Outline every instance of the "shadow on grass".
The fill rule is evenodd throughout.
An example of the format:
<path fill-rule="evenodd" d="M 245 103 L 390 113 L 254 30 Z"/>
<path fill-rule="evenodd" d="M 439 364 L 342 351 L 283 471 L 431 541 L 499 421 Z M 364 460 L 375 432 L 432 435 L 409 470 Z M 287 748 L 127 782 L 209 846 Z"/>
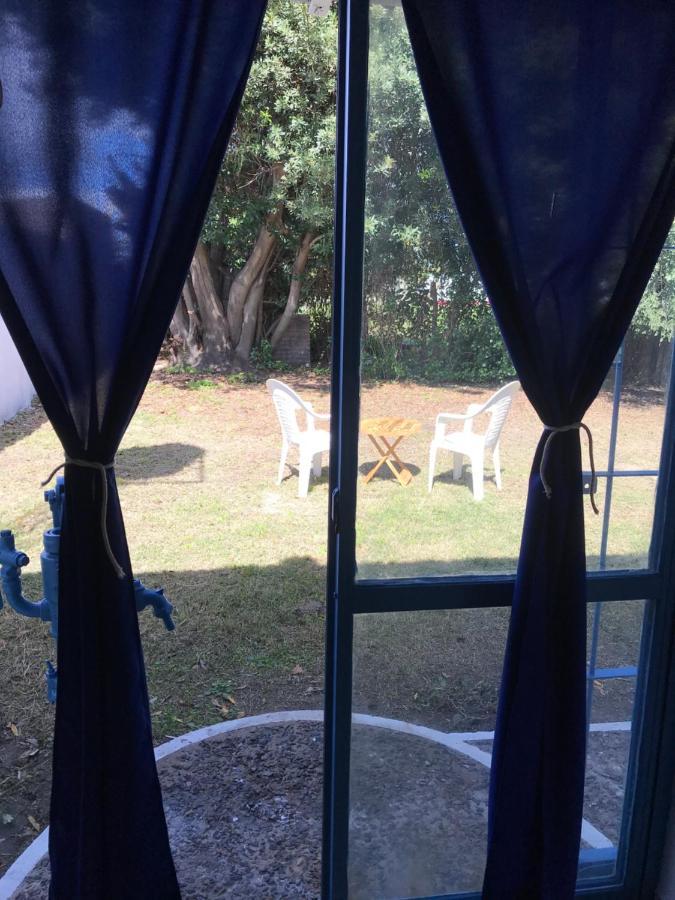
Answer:
<path fill-rule="evenodd" d="M 515 575 L 518 557 L 481 557 L 477 556 L 458 559 L 439 560 L 435 559 L 408 561 L 369 562 L 362 560 L 358 566 L 357 578 L 361 580 L 412 580 L 431 577 L 445 577 L 473 575 L 479 576 L 494 575 Z M 611 572 L 638 568 L 635 556 L 628 554 L 608 554 L 606 571 Z M 587 571 L 596 572 L 599 566 L 599 554 L 587 554 Z"/>
<path fill-rule="evenodd" d="M 168 634 L 149 609 L 140 614 L 156 740 L 229 717 L 290 708 L 315 708 L 322 705 L 325 626 L 325 567 L 311 557 L 289 557 L 275 565 L 237 565 L 225 568 L 134 572 L 149 587 L 163 587 L 175 608 L 176 630 Z M 428 610 L 365 614 L 355 617 L 355 697 L 360 710 L 460 731 L 492 727 L 510 611 L 509 607 L 480 609 Z M 13 651 L 2 656 L 3 712 L 27 734 L 45 735 L 43 661 L 56 655 L 45 623 L 23 619 L 7 608 L 0 613 L 0 636 Z M 604 603 L 598 661 L 601 666 L 634 665 L 638 660 L 643 602 Z M 626 717 L 634 686 L 627 680 L 600 690 L 594 710 L 608 721 Z M 42 586 L 33 561 L 24 580 L 25 594 L 34 601 L 42 597 Z M 410 565 L 392 564 L 380 567 L 379 577 L 404 578 L 412 573 Z M 420 566 L 430 574 L 448 564 L 430 559 Z M 467 567 L 485 570 L 485 560 L 466 561 Z M 508 560 L 490 560 L 490 569 L 497 563 L 504 569 Z"/>
<path fill-rule="evenodd" d="M 163 586 L 175 607 L 176 631 L 168 635 L 147 610 L 141 617 L 151 696 L 157 696 L 156 737 L 176 732 L 177 725 L 163 720 L 167 711 L 194 728 L 214 720 L 214 694 L 219 701 L 224 693 L 235 699 L 233 714 L 321 706 L 324 653 L 325 568 L 309 557 L 291 557 L 274 566 L 236 566 L 224 569 L 138 574 L 148 586 Z M 493 726 L 510 610 L 505 608 L 409 611 L 360 615 L 355 618 L 355 702 L 358 710 L 396 717 L 451 730 L 474 730 Z M 624 602 L 604 605 L 598 661 L 607 666 L 634 664 L 638 659 L 643 603 Z M 628 681 L 598 694 L 596 712 L 610 720 L 629 715 L 634 685 Z M 406 566 L 382 567 L 389 577 L 405 578 Z M 443 565 L 437 560 L 427 561 L 427 570 Z"/>
<path fill-rule="evenodd" d="M 32 402 L 31 406 L 19 412 L 12 418 L 0 424 L 0 452 L 32 434 L 48 421 L 47 417 L 39 401 L 36 397 Z"/>
<path fill-rule="evenodd" d="M 388 481 L 386 480 L 396 481 L 395 477 L 386 464 L 383 464 L 373 477 L 374 481 L 379 480 Z M 361 475 L 366 476 L 370 473 L 375 465 L 377 465 L 377 461 L 373 459 L 374 460 L 362 463 L 359 467 L 359 471 Z M 404 467 L 409 470 L 413 477 L 418 476 L 422 470 L 416 465 L 403 460 Z"/>
<path fill-rule="evenodd" d="M 463 466 L 461 477 L 457 479 L 453 479 L 453 469 L 442 470 L 434 475 L 434 486 L 438 485 L 446 485 L 450 487 L 468 489 L 471 493 L 473 490 L 473 477 L 469 466 Z M 484 473 L 484 483 L 496 484 L 494 472 L 488 471 Z"/>
<path fill-rule="evenodd" d="M 319 476 L 311 474 L 308 491 L 311 493 L 313 487 L 329 483 L 329 468 L 325 463 Z M 299 464 L 287 461 L 281 484 L 293 479 L 299 480 Z"/>
<path fill-rule="evenodd" d="M 127 447 L 118 451 L 116 458 L 116 473 L 119 478 L 139 481 L 154 479 L 170 478 L 197 462 L 197 478 L 180 479 L 184 483 L 200 483 L 204 481 L 204 450 L 197 446 L 180 443 L 166 443 L 157 445 Z"/>

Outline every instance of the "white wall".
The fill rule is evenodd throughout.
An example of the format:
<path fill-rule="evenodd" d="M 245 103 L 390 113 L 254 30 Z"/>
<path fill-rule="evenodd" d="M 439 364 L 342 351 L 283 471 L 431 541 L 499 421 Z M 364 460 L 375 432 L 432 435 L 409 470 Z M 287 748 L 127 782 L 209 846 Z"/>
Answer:
<path fill-rule="evenodd" d="M 29 405 L 34 394 L 34 390 L 19 356 L 1 317 L 0 320 L 0 423 L 12 417 L 18 411 Z"/>

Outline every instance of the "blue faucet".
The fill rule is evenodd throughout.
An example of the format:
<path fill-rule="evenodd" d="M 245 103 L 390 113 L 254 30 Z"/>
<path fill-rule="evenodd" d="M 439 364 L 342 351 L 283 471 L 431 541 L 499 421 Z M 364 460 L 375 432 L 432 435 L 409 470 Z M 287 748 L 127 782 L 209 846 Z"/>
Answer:
<path fill-rule="evenodd" d="M 65 499 L 65 480 L 60 475 L 54 488 L 45 492 L 45 501 L 49 503 L 54 526 L 43 533 L 44 548 L 40 555 L 44 594 L 44 598 L 38 601 L 30 601 L 22 595 L 21 569 L 29 564 L 29 558 L 25 553 L 16 550 L 14 535 L 10 530 L 0 530 L 0 610 L 3 606 L 3 594 L 11 608 L 21 615 L 42 620 L 50 623 L 50 635 L 56 640 L 58 636 L 58 586 L 60 533 Z M 167 630 L 171 631 L 176 628 L 172 618 L 173 607 L 164 594 L 163 589 L 153 590 L 144 586 L 140 580 L 134 579 L 133 585 L 137 612 L 151 606 L 155 616 L 162 620 Z M 56 699 L 57 671 L 49 660 L 45 676 L 49 703 L 54 703 Z"/>

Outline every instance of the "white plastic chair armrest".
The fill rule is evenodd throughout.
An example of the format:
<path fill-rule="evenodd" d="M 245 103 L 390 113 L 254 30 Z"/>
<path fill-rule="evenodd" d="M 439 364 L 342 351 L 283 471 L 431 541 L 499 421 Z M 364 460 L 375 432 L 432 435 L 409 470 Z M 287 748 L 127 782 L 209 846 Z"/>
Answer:
<path fill-rule="evenodd" d="M 466 414 L 452 413 L 439 413 L 436 418 L 436 425 L 443 423 L 453 421 L 463 421 L 470 417 L 470 416 Z"/>
<path fill-rule="evenodd" d="M 467 407 L 466 418 L 464 425 L 464 432 L 471 432 L 473 427 L 473 418 L 477 416 L 484 408 L 484 404 L 471 404 Z"/>
<path fill-rule="evenodd" d="M 470 404 L 465 413 L 441 413 L 437 415 L 435 429 L 435 439 L 443 439 L 446 432 L 445 424 L 455 421 L 464 423 L 464 431 L 472 431 L 472 420 L 484 407 L 479 404 Z"/>
<path fill-rule="evenodd" d="M 312 403 L 303 401 L 304 408 L 308 430 L 315 430 L 315 420 L 328 421 L 330 420 L 330 414 L 321 414 L 314 411 Z"/>
<path fill-rule="evenodd" d="M 434 440 L 441 441 L 445 438 L 446 432 L 446 425 L 453 421 L 457 421 L 466 422 L 466 414 L 445 413 L 441 413 L 436 416 Z"/>

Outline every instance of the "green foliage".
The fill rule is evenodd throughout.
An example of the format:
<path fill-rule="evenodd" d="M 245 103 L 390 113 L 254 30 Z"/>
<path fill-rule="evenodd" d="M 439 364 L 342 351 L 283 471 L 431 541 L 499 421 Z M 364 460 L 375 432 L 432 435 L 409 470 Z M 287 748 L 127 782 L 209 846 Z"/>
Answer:
<path fill-rule="evenodd" d="M 328 239 L 316 245 L 312 257 L 320 259 L 324 270 L 330 256 L 333 207 L 337 22 L 334 12 L 324 18 L 308 15 L 307 6 L 290 0 L 272 0 L 265 18 L 260 40 L 228 152 L 223 162 L 202 233 L 203 240 L 225 246 L 227 267 L 234 270 L 243 266 L 266 215 L 283 206 L 283 226 L 279 231 L 281 258 L 270 279 L 268 301 L 281 305 L 287 289 L 292 257 L 301 235 L 307 231 L 328 234 Z M 323 277 L 316 264 L 308 269 L 306 280 Z"/>
<path fill-rule="evenodd" d="M 262 340 L 257 346 L 252 349 L 251 354 L 251 362 L 255 368 L 265 370 L 270 370 L 274 367 L 275 361 L 273 355 L 271 344 L 268 340 Z"/>
<path fill-rule="evenodd" d="M 193 366 L 181 363 L 181 364 L 170 365 L 165 368 L 165 373 L 171 375 L 179 375 L 183 374 L 196 375 L 198 370 Z"/>
<path fill-rule="evenodd" d="M 218 385 L 213 379 L 205 378 L 191 379 L 187 384 L 186 387 L 191 390 L 201 391 L 215 389 Z"/>
<path fill-rule="evenodd" d="M 274 357 L 271 344 L 268 340 L 262 339 L 257 346 L 252 349 L 250 357 L 250 361 L 254 369 L 264 373 L 271 372 L 281 373 L 286 371 L 290 371 L 292 367 Z"/>
<path fill-rule="evenodd" d="M 437 357 L 438 375 L 434 377 L 434 369 L 431 365 L 426 379 L 438 381 L 447 380 L 460 383 L 489 383 L 506 381 L 515 376 L 515 371 L 493 313 L 487 301 L 480 301 L 472 307 L 466 310 L 454 331 L 452 342 L 447 348 L 446 367 L 441 353 L 432 357 L 432 362 Z"/>
<path fill-rule="evenodd" d="M 418 378 L 433 382 L 452 381 L 498 381 L 514 373 L 481 282 L 460 221 L 449 192 L 425 106 L 402 12 L 373 6 L 371 13 L 369 156 L 366 218 L 365 272 L 366 317 L 363 368 L 366 378 Z"/>
<path fill-rule="evenodd" d="M 641 301 L 631 326 L 638 334 L 654 334 L 662 341 L 671 341 L 675 330 L 675 248 L 675 225 L 672 226 L 665 245 Z"/>
<path fill-rule="evenodd" d="M 375 335 L 364 341 L 362 355 L 362 372 L 365 379 L 382 380 L 400 380 L 409 378 L 430 383 L 496 383 L 513 377 L 515 373 L 493 314 L 488 303 L 483 299 L 464 309 L 453 329 L 452 339 L 448 340 L 441 325 L 432 335 L 419 340 L 411 337 L 398 342 L 382 340 Z M 441 319 L 449 317 L 448 306 L 442 306 L 438 313 Z"/>
<path fill-rule="evenodd" d="M 364 376 L 376 378 L 422 378 L 428 381 L 498 382 L 514 373 L 447 186 L 422 95 L 402 11 L 373 5 L 370 12 L 368 168 L 364 273 Z M 223 247 L 223 267 L 233 272 L 244 264 L 266 215 L 282 206 L 284 223 L 279 229 L 279 254 L 268 278 L 264 303 L 265 330 L 278 315 L 286 300 L 294 254 L 301 237 L 307 230 L 323 236 L 312 251 L 303 279 L 300 312 L 309 315 L 312 359 L 325 366 L 329 361 L 332 278 L 332 245 L 337 27 L 335 11 L 323 18 L 308 15 L 306 5 L 289 0 L 271 0 L 230 148 L 224 161 L 203 230 L 202 239 Z M 675 323 L 675 251 L 663 252 L 633 322 L 634 331 L 670 341 Z M 274 367 L 270 346 L 264 342 L 253 350 L 252 363 L 261 372 Z M 667 242 L 675 246 L 675 229 Z"/>
<path fill-rule="evenodd" d="M 239 371 L 235 372 L 229 373 L 225 376 L 225 380 L 229 385 L 236 386 L 256 382 L 257 380 L 254 373 L 246 371 Z"/>

